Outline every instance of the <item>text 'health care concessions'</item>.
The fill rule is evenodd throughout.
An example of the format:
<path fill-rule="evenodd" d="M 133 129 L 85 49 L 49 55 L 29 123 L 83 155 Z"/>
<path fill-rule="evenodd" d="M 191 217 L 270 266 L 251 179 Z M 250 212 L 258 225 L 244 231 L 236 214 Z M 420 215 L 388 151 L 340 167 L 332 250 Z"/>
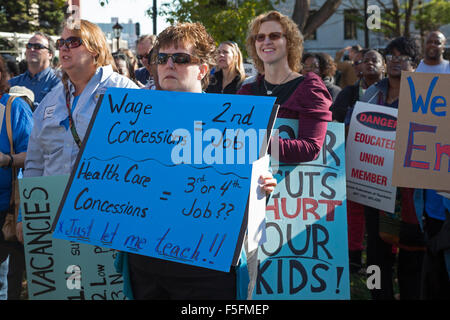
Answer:
<path fill-rule="evenodd" d="M 243 237 L 242 227 L 249 194 L 252 166 L 252 160 L 265 155 L 277 109 L 274 98 L 233 95 L 224 95 L 109 88 L 95 109 L 83 146 L 80 151 L 59 209 L 57 222 L 53 225 L 55 237 L 72 241 L 83 242 L 95 245 L 222 271 L 229 271 L 230 267 L 237 262 Z"/>

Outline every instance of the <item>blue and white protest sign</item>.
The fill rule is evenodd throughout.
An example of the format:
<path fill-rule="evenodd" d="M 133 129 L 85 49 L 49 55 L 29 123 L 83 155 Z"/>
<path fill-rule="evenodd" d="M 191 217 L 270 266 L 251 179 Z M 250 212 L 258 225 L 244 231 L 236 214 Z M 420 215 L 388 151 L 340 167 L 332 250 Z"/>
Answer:
<path fill-rule="evenodd" d="M 294 164 L 276 163 L 272 158 L 272 165 L 278 184 L 266 207 L 266 231 L 267 241 L 259 247 L 257 255 L 258 263 L 258 273 L 252 299 L 286 299 L 301 300 L 350 299 L 350 288 L 348 262 L 346 198 L 344 125 L 339 123 L 329 123 L 325 142 L 317 159 L 311 162 Z M 293 138 L 297 137 L 298 121 L 286 119 L 277 119 L 274 127 L 279 129 L 281 138 Z"/>
<path fill-rule="evenodd" d="M 275 99 L 267 97 L 189 93 L 109 88 L 96 108 L 58 212 L 58 221 L 54 225 L 54 237 L 91 244 L 217 270 L 228 271 L 239 255 L 243 232 L 243 221 L 250 189 L 251 163 L 264 154 L 267 129 L 269 136 L 276 114 Z"/>

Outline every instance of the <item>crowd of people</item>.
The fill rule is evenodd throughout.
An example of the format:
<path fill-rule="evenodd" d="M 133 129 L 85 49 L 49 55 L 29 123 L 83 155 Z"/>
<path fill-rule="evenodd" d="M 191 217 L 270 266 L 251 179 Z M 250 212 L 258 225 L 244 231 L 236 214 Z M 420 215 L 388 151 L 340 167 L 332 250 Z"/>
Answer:
<path fill-rule="evenodd" d="M 0 59 L 0 104 L 10 107 L 13 138 L 9 140 L 4 116 L 0 134 L 0 227 L 11 207 L 13 168 L 23 168 L 23 177 L 32 177 L 70 174 L 99 96 L 109 87 L 205 93 L 274 96 L 279 107 L 278 118 L 298 119 L 298 136 L 294 139 L 279 139 L 279 160 L 288 163 L 308 162 L 316 158 L 324 142 L 329 121 L 343 122 L 348 130 L 354 105 L 359 101 L 398 109 L 401 71 L 450 73 L 450 64 L 443 56 L 446 39 L 440 31 L 429 32 L 422 51 L 414 39 L 400 37 L 392 40 L 382 52 L 357 45 L 337 51 L 335 59 L 325 52 L 303 52 L 303 38 L 296 24 L 288 17 L 274 10 L 255 17 L 249 25 L 246 42 L 246 49 L 258 74 L 247 78 L 243 65 L 243 56 L 238 45 L 230 40 L 217 45 L 201 23 L 181 23 L 168 27 L 158 35 L 145 35 L 138 39 L 135 53 L 125 48 L 111 54 L 104 35 L 98 26 L 83 19 L 78 30 L 65 25 L 60 39 L 55 42 L 40 31 L 32 36 L 26 46 L 26 71 L 19 74 L 13 62 Z M 361 272 L 363 265 L 363 251 L 367 253 L 366 265 L 378 265 L 381 270 L 381 289 L 371 289 L 372 299 L 394 299 L 393 270 L 398 270 L 400 299 L 450 299 L 449 200 L 433 190 L 399 188 L 397 198 L 399 202 L 400 234 L 393 238 L 384 236 L 380 229 L 380 218 L 385 214 L 377 209 L 347 200 L 347 211 L 350 272 Z M 233 266 L 229 272 L 219 272 L 130 253 L 120 252 L 116 265 L 125 278 L 124 291 L 130 299 L 236 299 L 236 271 Z M 19 299 L 23 273 L 25 269 L 21 215 L 18 216 L 16 241 L 5 241 L 0 231 L 0 299 Z M 260 185 L 269 195 L 277 183 L 270 172 L 260 177 Z M 58 66 L 53 65 L 55 50 L 59 50 Z M 346 51 L 349 59 L 341 61 Z M 256 259 L 254 251 L 247 258 Z"/>

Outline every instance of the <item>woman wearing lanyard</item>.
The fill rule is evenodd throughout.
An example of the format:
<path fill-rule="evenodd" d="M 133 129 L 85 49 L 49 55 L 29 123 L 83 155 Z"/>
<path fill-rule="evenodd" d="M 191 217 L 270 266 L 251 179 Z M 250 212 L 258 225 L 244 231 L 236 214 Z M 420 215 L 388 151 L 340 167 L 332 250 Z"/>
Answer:
<path fill-rule="evenodd" d="M 131 80 L 115 72 L 115 64 L 104 35 L 98 26 L 86 20 L 81 20 L 79 29 L 72 29 L 69 25 L 65 25 L 61 37 L 56 44 L 60 52 L 60 60 L 63 73 L 62 83 L 54 88 L 42 101 L 33 114 L 34 126 L 30 137 L 25 165 L 24 177 L 63 175 L 70 174 L 75 162 L 79 150 L 100 95 L 104 93 L 108 87 L 138 88 Z M 22 230 L 20 223 L 17 230 Z"/>
<path fill-rule="evenodd" d="M 61 67 L 63 71 L 63 84 L 53 89 L 43 100 L 34 114 L 34 127 L 30 138 L 29 149 L 25 164 L 24 177 L 69 174 L 74 164 L 83 138 L 100 95 L 104 93 L 108 87 L 138 88 L 131 80 L 114 72 L 115 64 L 102 31 L 98 26 L 85 20 L 81 20 L 80 29 L 72 29 L 66 25 L 59 40 L 55 43 L 60 52 Z"/>

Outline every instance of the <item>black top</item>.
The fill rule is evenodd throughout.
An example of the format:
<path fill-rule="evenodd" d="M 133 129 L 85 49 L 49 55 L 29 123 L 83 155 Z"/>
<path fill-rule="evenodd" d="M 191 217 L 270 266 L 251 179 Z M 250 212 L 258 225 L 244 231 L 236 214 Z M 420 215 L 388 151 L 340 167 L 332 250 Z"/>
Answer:
<path fill-rule="evenodd" d="M 280 105 L 284 104 L 302 81 L 305 77 L 301 76 L 280 85 L 275 85 L 268 82 L 263 78 L 262 81 L 256 81 L 252 89 L 255 95 L 268 96 L 273 96 L 277 98 L 275 103 Z M 272 94 L 268 94 L 268 90 L 272 92 Z"/>
<path fill-rule="evenodd" d="M 240 88 L 242 83 L 240 80 L 240 78 L 238 74 L 222 91 L 223 78 L 223 74 L 222 70 L 218 70 L 220 71 L 216 71 L 212 76 L 211 74 L 209 85 L 206 90 L 206 93 L 217 93 L 232 94 L 236 94 L 239 89 Z"/>

